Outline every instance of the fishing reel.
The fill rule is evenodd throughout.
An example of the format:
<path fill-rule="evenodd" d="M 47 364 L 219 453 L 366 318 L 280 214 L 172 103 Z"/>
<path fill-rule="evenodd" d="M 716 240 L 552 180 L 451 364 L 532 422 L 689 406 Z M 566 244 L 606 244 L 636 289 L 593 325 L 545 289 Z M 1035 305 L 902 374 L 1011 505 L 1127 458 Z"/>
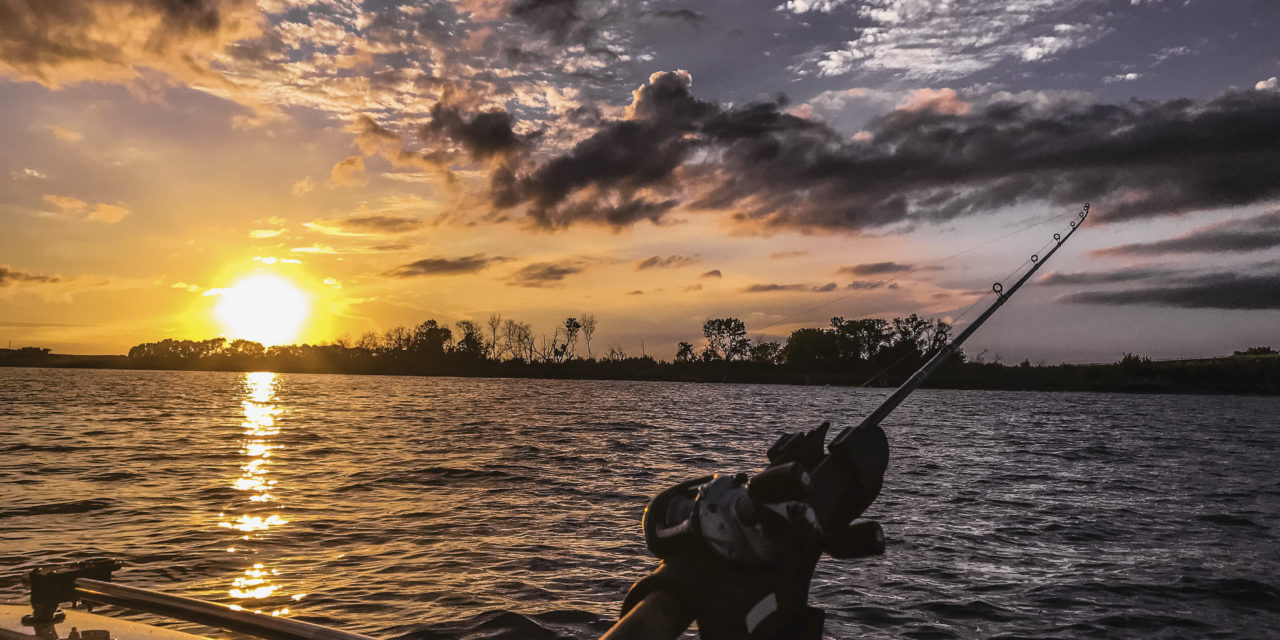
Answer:
<path fill-rule="evenodd" d="M 646 545 L 663 562 L 656 572 L 633 585 L 624 602 L 623 615 L 656 590 L 674 593 L 691 607 L 703 640 L 792 638 L 821 639 L 824 612 L 807 604 L 809 586 L 816 563 L 824 551 L 836 558 L 864 557 L 884 552 L 884 534 L 878 523 L 866 521 L 851 522 L 877 495 L 887 462 L 887 444 L 878 425 L 852 439 L 863 444 L 853 456 L 833 442 L 832 454 L 824 455 L 823 445 L 830 423 L 808 432 L 784 435 L 769 451 L 770 466 L 756 475 L 711 475 L 683 482 L 658 494 L 646 508 L 643 523 Z M 874 482 L 859 483 L 864 475 Z"/>

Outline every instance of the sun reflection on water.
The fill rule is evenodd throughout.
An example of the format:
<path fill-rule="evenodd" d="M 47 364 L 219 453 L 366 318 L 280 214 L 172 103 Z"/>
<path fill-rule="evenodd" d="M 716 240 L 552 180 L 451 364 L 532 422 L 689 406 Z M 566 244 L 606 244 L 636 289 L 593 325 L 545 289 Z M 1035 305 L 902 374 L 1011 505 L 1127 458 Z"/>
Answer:
<path fill-rule="evenodd" d="M 281 433 L 276 419 L 284 412 L 277 404 L 276 395 L 280 377 L 271 372 L 246 373 L 243 384 L 241 453 L 244 457 L 238 468 L 240 474 L 231 481 L 231 487 L 247 498 L 243 511 L 234 513 L 226 512 L 220 513 L 219 527 L 236 531 L 241 543 L 227 548 L 227 552 L 246 556 L 256 555 L 253 542 L 267 538 L 277 528 L 290 523 L 278 511 L 278 498 L 272 493 L 278 481 L 270 477 L 273 453 L 282 449 L 282 445 L 273 439 Z M 232 608 L 261 612 L 279 602 L 283 586 L 278 579 L 279 571 L 261 562 L 256 562 L 233 579 L 228 595 L 241 601 Z M 289 614 L 288 606 L 278 606 L 265 612 L 275 615 Z M 304 594 L 295 594 L 289 598 L 296 602 Z"/>

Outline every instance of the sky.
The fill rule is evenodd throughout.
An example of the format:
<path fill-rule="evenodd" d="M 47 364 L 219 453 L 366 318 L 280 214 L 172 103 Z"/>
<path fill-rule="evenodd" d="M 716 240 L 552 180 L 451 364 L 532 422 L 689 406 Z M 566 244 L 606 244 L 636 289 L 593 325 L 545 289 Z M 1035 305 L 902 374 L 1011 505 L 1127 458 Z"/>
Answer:
<path fill-rule="evenodd" d="M 422 322 L 515 317 L 547 335 L 565 316 L 597 315 L 595 346 L 671 359 L 677 341 L 699 342 L 706 318 L 741 317 L 752 336 L 781 339 L 798 326 L 824 326 L 831 317 L 929 316 L 964 325 L 992 289 L 1068 228 L 1086 201 L 1092 206 L 1085 226 L 965 348 L 970 355 L 1007 362 L 1105 362 L 1129 352 L 1160 358 L 1212 356 L 1280 341 L 1280 5 L 1271 0 L 862 0 L 717 1 L 465 0 L 451 3 L 398 0 L 0 0 L 0 346 L 44 346 L 63 353 L 121 353 L 144 341 L 229 335 L 214 309 L 241 278 L 271 273 L 303 290 L 311 305 L 297 341 L 316 343 Z"/>

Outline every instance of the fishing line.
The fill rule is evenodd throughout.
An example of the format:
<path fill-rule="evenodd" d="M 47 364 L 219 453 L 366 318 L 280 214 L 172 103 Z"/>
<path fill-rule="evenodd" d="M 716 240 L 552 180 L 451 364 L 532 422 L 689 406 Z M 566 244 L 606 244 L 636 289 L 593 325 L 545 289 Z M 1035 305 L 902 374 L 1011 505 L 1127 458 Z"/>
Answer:
<path fill-rule="evenodd" d="M 923 270 L 984 247 L 1069 215 L 1074 216 L 1074 210 L 1069 214 L 1055 213 L 1045 218 L 1037 220 L 1001 236 L 983 242 L 919 266 L 915 270 Z M 851 298 L 860 292 L 855 291 L 827 301 L 789 316 L 755 331 L 759 333 L 787 324 L 817 310 Z M 881 288 L 898 282 L 902 277 L 876 281 L 871 288 Z M 966 315 L 977 303 L 965 311 Z M 986 296 L 977 299 L 980 303 Z M 1019 268 L 1028 264 L 1024 262 Z"/>

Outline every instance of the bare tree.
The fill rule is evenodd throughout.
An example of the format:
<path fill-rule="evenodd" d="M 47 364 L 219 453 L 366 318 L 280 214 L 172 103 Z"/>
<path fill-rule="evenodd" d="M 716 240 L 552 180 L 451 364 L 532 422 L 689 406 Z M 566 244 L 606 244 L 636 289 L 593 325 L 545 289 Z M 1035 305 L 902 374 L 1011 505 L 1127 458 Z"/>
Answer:
<path fill-rule="evenodd" d="M 499 350 L 498 335 L 499 328 L 502 326 L 502 315 L 492 312 L 487 322 L 487 326 L 491 335 L 491 340 L 488 346 L 490 350 L 491 358 L 499 361 L 501 354 Z"/>
<path fill-rule="evenodd" d="M 588 353 L 588 359 L 592 359 L 591 346 L 591 341 L 597 325 L 597 317 L 593 314 L 583 314 L 580 320 L 581 331 L 587 347 Z"/>
<path fill-rule="evenodd" d="M 359 338 L 355 344 L 356 348 L 371 354 L 377 352 L 381 346 L 378 334 L 373 331 L 365 331 Z"/>
<path fill-rule="evenodd" d="M 407 351 L 412 341 L 412 335 L 410 331 L 403 326 L 396 326 L 385 333 L 383 339 L 384 348 L 390 351 Z"/>

